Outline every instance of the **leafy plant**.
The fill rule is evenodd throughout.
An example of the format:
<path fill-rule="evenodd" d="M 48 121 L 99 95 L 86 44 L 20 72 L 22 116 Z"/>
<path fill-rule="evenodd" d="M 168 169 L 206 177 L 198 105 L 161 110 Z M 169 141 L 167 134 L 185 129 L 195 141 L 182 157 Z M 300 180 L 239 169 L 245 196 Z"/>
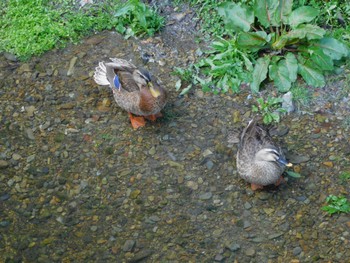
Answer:
<path fill-rule="evenodd" d="M 350 172 L 348 171 L 344 171 L 346 172 L 341 173 L 339 177 L 340 177 L 341 181 L 345 182 L 349 180 L 350 180 Z"/>
<path fill-rule="evenodd" d="M 182 68 L 176 67 L 173 73 L 175 75 L 179 77 L 180 79 L 176 82 L 175 87 L 176 91 L 180 90 L 182 87 L 182 91 L 181 91 L 179 96 L 184 95 L 190 91 L 195 84 L 196 86 L 199 82 L 200 83 L 205 86 L 205 82 L 199 76 L 199 69 L 197 65 L 195 64 L 191 64 L 188 68 L 184 69 Z"/>
<path fill-rule="evenodd" d="M 327 201 L 328 205 L 322 207 L 322 210 L 325 211 L 330 214 L 339 213 L 349 213 L 350 211 L 350 204 L 346 198 L 347 197 L 330 195 L 326 198 L 326 203 Z"/>
<path fill-rule="evenodd" d="M 127 38 L 131 36 L 135 36 L 137 35 L 142 36 L 146 34 L 152 36 L 159 30 L 164 26 L 165 22 L 164 18 L 158 15 L 156 11 L 149 8 L 143 3 L 139 0 L 130 0 L 122 5 L 114 15 L 118 20 L 116 28 L 119 33 L 125 34 Z"/>
<path fill-rule="evenodd" d="M 5 51 L 17 55 L 20 59 L 24 60 L 34 55 L 39 55 L 46 51 L 55 47 L 59 47 L 70 41 L 76 42 L 83 36 L 94 31 L 98 31 L 115 27 L 121 31 L 122 26 L 130 28 L 126 33 L 133 35 L 142 35 L 146 34 L 151 35 L 163 25 L 165 20 L 138 0 L 128 1 L 126 10 L 119 0 L 100 1 L 95 4 L 80 8 L 76 5 L 76 1 L 66 0 L 55 1 L 41 0 L 34 0 L 30 1 L 22 0 L 6 0 L 0 4 L 0 33 L 2 37 L 0 39 L 0 51 Z M 121 9 L 126 11 L 121 15 Z M 117 9 L 117 16 L 114 15 Z"/>
<path fill-rule="evenodd" d="M 255 112 L 260 112 L 262 115 L 264 124 L 269 124 L 273 122 L 277 122 L 277 124 L 280 120 L 280 115 L 278 114 L 286 111 L 282 108 L 281 109 L 282 98 L 268 97 L 268 98 L 265 102 L 263 98 L 258 98 L 257 101 L 257 107 L 256 105 L 252 105 L 252 111 Z"/>
<path fill-rule="evenodd" d="M 290 90 L 293 96 L 293 101 L 297 106 L 299 108 L 303 106 L 305 106 L 311 101 L 311 97 L 309 89 L 304 86 L 300 85 L 293 85 L 291 89 Z"/>
<path fill-rule="evenodd" d="M 349 50 L 347 46 L 334 38 L 326 37 L 326 30 L 316 25 L 310 23 L 318 16 L 319 12 L 317 9 L 307 6 L 302 6 L 292 10 L 293 0 L 255 0 L 252 6 L 243 5 L 230 2 L 223 3 L 217 8 L 224 21 L 226 28 L 237 33 L 237 45 L 247 53 L 252 53 L 257 58 L 254 62 L 255 66 L 252 72 L 251 90 L 258 93 L 261 83 L 268 77 L 273 80 L 279 91 L 284 92 L 288 91 L 299 74 L 305 80 L 307 84 L 316 87 L 323 87 L 325 84 L 324 74 L 333 71 L 335 67 L 333 63 L 343 58 L 349 56 Z"/>

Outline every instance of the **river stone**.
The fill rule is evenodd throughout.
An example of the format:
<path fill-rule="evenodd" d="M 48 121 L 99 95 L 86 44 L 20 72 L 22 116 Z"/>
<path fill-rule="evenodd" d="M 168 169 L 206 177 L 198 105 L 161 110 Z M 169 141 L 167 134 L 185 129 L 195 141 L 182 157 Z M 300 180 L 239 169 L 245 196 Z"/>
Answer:
<path fill-rule="evenodd" d="M 0 169 L 3 169 L 8 167 L 9 165 L 9 163 L 8 162 L 4 160 L 0 160 Z"/>
<path fill-rule="evenodd" d="M 136 241 L 132 240 L 126 240 L 126 241 L 123 246 L 122 249 L 125 252 L 130 252 L 134 247 L 136 243 Z"/>
<path fill-rule="evenodd" d="M 250 256 L 254 256 L 256 252 L 255 252 L 254 248 L 248 248 L 245 252 L 246 255 L 252 257 Z"/>

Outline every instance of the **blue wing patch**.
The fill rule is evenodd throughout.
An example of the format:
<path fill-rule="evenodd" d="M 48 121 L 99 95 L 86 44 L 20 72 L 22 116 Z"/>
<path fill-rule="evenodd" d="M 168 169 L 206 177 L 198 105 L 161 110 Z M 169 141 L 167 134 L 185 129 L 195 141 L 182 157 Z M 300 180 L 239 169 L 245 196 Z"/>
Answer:
<path fill-rule="evenodd" d="M 120 90 L 121 87 L 119 79 L 117 75 L 116 75 L 113 80 L 115 88 L 119 90 Z"/>

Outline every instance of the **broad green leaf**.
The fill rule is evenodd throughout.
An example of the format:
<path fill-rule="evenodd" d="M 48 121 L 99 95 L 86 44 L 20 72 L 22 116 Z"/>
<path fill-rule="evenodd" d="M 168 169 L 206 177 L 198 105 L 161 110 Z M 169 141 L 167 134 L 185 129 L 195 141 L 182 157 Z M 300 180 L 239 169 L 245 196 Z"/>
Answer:
<path fill-rule="evenodd" d="M 276 13 L 279 17 L 279 20 L 283 22 L 285 25 L 288 21 L 289 15 L 291 14 L 292 10 L 293 0 L 283 0 L 278 2 L 280 3 L 279 4 L 278 9 Z"/>
<path fill-rule="evenodd" d="M 297 75 L 297 71 L 298 67 L 297 65 L 297 61 L 295 57 L 292 53 L 288 53 L 285 59 L 281 60 L 278 64 L 271 65 L 269 69 L 269 76 L 274 82 L 280 92 L 284 92 L 288 91 L 291 87 L 291 83 L 295 82 Z"/>
<path fill-rule="evenodd" d="M 321 72 L 313 67 L 309 63 L 303 64 L 299 63 L 298 66 L 298 73 L 301 75 L 308 85 L 315 87 L 321 87 L 325 86 L 325 81 L 324 77 Z"/>
<path fill-rule="evenodd" d="M 310 49 L 309 47 L 310 57 L 311 61 L 320 69 L 323 71 L 328 70 L 326 71 L 330 71 L 334 69 L 334 66 L 332 58 L 325 54 L 320 47 L 311 47 Z"/>
<path fill-rule="evenodd" d="M 122 16 L 128 13 L 136 7 L 131 3 L 126 3 L 128 4 L 124 4 L 126 5 L 122 7 L 118 9 L 118 11 L 113 15 L 116 17 Z"/>
<path fill-rule="evenodd" d="M 250 29 L 251 24 L 254 22 L 254 15 L 253 10 L 249 7 L 243 5 L 239 5 L 231 2 L 226 2 L 217 7 L 218 13 L 223 19 L 224 22 L 227 28 L 236 31 L 241 31 L 248 32 Z"/>
<path fill-rule="evenodd" d="M 305 25 L 303 24 L 290 31 L 286 34 L 286 38 L 287 36 L 288 40 L 299 39 L 307 38 L 308 40 L 319 39 L 321 39 L 325 34 L 327 32 L 323 29 L 315 25 L 307 24 Z"/>
<path fill-rule="evenodd" d="M 289 74 L 289 78 L 292 83 L 296 81 L 297 77 L 298 67 L 298 62 L 294 54 L 292 53 L 288 53 L 285 58 L 284 62 L 286 67 L 288 68 Z"/>
<path fill-rule="evenodd" d="M 239 33 L 237 40 L 237 45 L 243 48 L 255 49 L 257 48 L 259 49 L 267 43 L 268 39 L 267 33 L 263 31 L 259 31 L 257 32 L 247 32 L 249 33 L 243 32 Z"/>
<path fill-rule="evenodd" d="M 292 12 L 289 17 L 288 21 L 289 25 L 294 28 L 303 23 L 309 22 L 313 20 L 319 13 L 320 12 L 316 9 L 312 7 L 306 6 L 302 6 L 292 11 Z"/>
<path fill-rule="evenodd" d="M 257 17 L 261 25 L 265 27 L 269 27 L 270 25 L 275 26 L 279 26 L 279 22 L 277 23 L 276 19 L 278 19 L 278 16 L 276 16 L 277 11 L 279 4 L 279 0 L 255 0 L 254 5 L 253 7 L 255 16 Z"/>
<path fill-rule="evenodd" d="M 334 60 L 338 60 L 342 58 L 342 57 L 346 57 L 349 56 L 349 49 L 346 45 L 339 41 L 333 38 L 324 38 L 319 41 L 320 42 L 315 43 L 315 45 L 321 47 L 323 50 L 323 52 Z"/>
<path fill-rule="evenodd" d="M 261 82 L 265 80 L 267 76 L 268 68 L 270 62 L 270 58 L 269 56 L 265 56 L 258 59 L 254 68 L 253 73 L 253 80 L 251 84 L 251 89 L 253 92 L 257 92 L 259 91 L 259 87 L 261 83 Z"/>

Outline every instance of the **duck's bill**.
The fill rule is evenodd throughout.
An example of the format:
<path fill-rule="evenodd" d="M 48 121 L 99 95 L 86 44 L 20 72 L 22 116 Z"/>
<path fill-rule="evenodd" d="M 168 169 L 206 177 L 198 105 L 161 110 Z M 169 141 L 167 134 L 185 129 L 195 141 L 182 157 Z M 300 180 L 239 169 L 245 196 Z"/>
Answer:
<path fill-rule="evenodd" d="M 288 163 L 285 159 L 281 158 L 280 157 L 277 161 L 281 164 L 286 166 L 287 167 L 291 167 L 294 165 L 292 163 Z"/>

